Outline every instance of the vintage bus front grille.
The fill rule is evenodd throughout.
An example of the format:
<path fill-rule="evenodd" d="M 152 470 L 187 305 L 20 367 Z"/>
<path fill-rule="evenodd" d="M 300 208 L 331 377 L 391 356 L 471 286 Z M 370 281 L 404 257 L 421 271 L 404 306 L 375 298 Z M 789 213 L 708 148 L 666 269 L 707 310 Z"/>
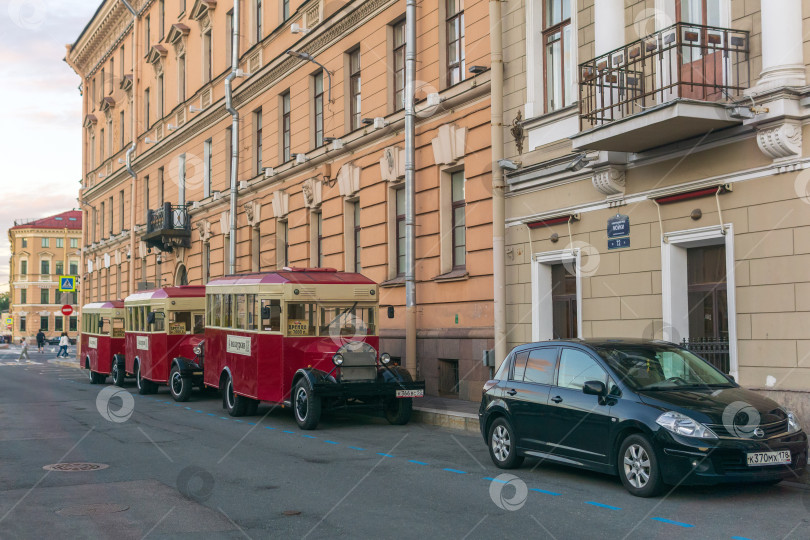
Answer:
<path fill-rule="evenodd" d="M 372 351 L 351 351 L 345 350 L 341 353 L 344 358 L 344 362 L 341 368 L 341 372 L 340 376 L 341 382 L 364 381 L 375 380 L 377 376 L 376 357 L 376 353 Z"/>

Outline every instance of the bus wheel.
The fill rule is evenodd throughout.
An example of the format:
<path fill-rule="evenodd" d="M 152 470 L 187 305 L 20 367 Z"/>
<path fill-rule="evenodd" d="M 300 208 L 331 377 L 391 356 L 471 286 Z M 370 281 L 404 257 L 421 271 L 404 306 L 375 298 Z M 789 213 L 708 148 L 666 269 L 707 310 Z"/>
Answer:
<path fill-rule="evenodd" d="M 248 404 L 248 399 L 235 393 L 233 387 L 233 382 L 231 377 L 227 375 L 223 396 L 223 403 L 230 416 L 237 417 L 245 415 Z"/>
<path fill-rule="evenodd" d="M 384 405 L 384 410 L 385 416 L 388 422 L 394 425 L 404 425 L 409 422 L 412 414 L 412 398 L 389 398 Z"/>
<path fill-rule="evenodd" d="M 137 382 L 138 394 L 145 395 L 155 393 L 157 390 L 157 385 L 153 382 L 142 378 L 140 365 L 139 362 L 136 366 L 135 376 Z"/>
<path fill-rule="evenodd" d="M 190 396 L 192 388 L 192 382 L 191 378 L 183 377 L 180 372 L 179 368 L 175 365 L 170 372 L 169 383 L 170 391 L 175 401 L 180 402 L 184 402 L 188 400 Z"/>
<path fill-rule="evenodd" d="M 308 381 L 304 376 L 296 384 L 293 391 L 293 398 L 292 403 L 296 421 L 300 428 L 306 430 L 311 430 L 315 428 L 319 422 L 321 414 L 321 398 L 313 395 L 312 390 Z"/>
<path fill-rule="evenodd" d="M 125 378 L 125 372 L 124 368 L 121 364 L 117 358 L 114 358 L 112 368 L 112 374 L 113 382 L 116 386 L 123 387 Z"/>

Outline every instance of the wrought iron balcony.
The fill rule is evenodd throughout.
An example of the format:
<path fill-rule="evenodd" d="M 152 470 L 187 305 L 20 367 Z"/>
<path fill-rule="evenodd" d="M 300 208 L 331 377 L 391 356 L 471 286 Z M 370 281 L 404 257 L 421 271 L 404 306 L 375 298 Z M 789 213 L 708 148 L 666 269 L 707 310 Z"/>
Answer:
<path fill-rule="evenodd" d="M 141 238 L 148 246 L 163 251 L 171 251 L 176 247 L 191 247 L 191 229 L 190 220 L 186 206 L 174 206 L 170 203 L 164 203 L 163 207 L 148 211 L 146 231 Z"/>
<path fill-rule="evenodd" d="M 749 33 L 745 31 L 682 23 L 678 23 L 601 56 L 580 64 L 580 134 L 573 137 L 575 149 L 638 151 L 703 134 L 709 131 L 739 124 L 742 120 L 733 114 L 733 109 L 750 83 L 749 48 Z"/>

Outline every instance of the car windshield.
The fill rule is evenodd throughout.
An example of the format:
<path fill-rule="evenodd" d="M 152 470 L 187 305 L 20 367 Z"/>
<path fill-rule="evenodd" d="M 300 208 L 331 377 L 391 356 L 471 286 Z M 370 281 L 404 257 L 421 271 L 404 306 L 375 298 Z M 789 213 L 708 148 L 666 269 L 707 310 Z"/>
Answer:
<path fill-rule="evenodd" d="M 662 344 L 621 344 L 613 346 L 596 348 L 599 354 L 615 372 L 620 380 L 637 390 L 661 390 L 688 387 L 726 387 L 733 386 L 726 377 L 702 359 L 686 350 Z"/>

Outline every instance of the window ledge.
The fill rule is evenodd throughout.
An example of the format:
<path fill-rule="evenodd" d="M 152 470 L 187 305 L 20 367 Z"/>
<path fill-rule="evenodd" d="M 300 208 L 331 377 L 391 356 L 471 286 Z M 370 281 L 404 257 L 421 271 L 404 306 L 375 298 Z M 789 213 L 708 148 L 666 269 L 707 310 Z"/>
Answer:
<path fill-rule="evenodd" d="M 457 269 L 440 275 L 433 278 L 433 281 L 441 282 L 460 281 L 469 279 L 469 274 L 466 269 Z"/>
<path fill-rule="evenodd" d="M 530 118 L 525 119 L 522 123 L 523 127 L 527 129 L 534 129 L 558 122 L 558 121 L 579 115 L 579 102 L 574 102 L 574 103 L 563 108 L 548 112 L 543 113 Z"/>
<path fill-rule="evenodd" d="M 397 276 L 397 277 L 387 280 L 379 284 L 379 287 L 388 288 L 401 287 L 405 285 L 405 280 L 404 276 Z"/>

